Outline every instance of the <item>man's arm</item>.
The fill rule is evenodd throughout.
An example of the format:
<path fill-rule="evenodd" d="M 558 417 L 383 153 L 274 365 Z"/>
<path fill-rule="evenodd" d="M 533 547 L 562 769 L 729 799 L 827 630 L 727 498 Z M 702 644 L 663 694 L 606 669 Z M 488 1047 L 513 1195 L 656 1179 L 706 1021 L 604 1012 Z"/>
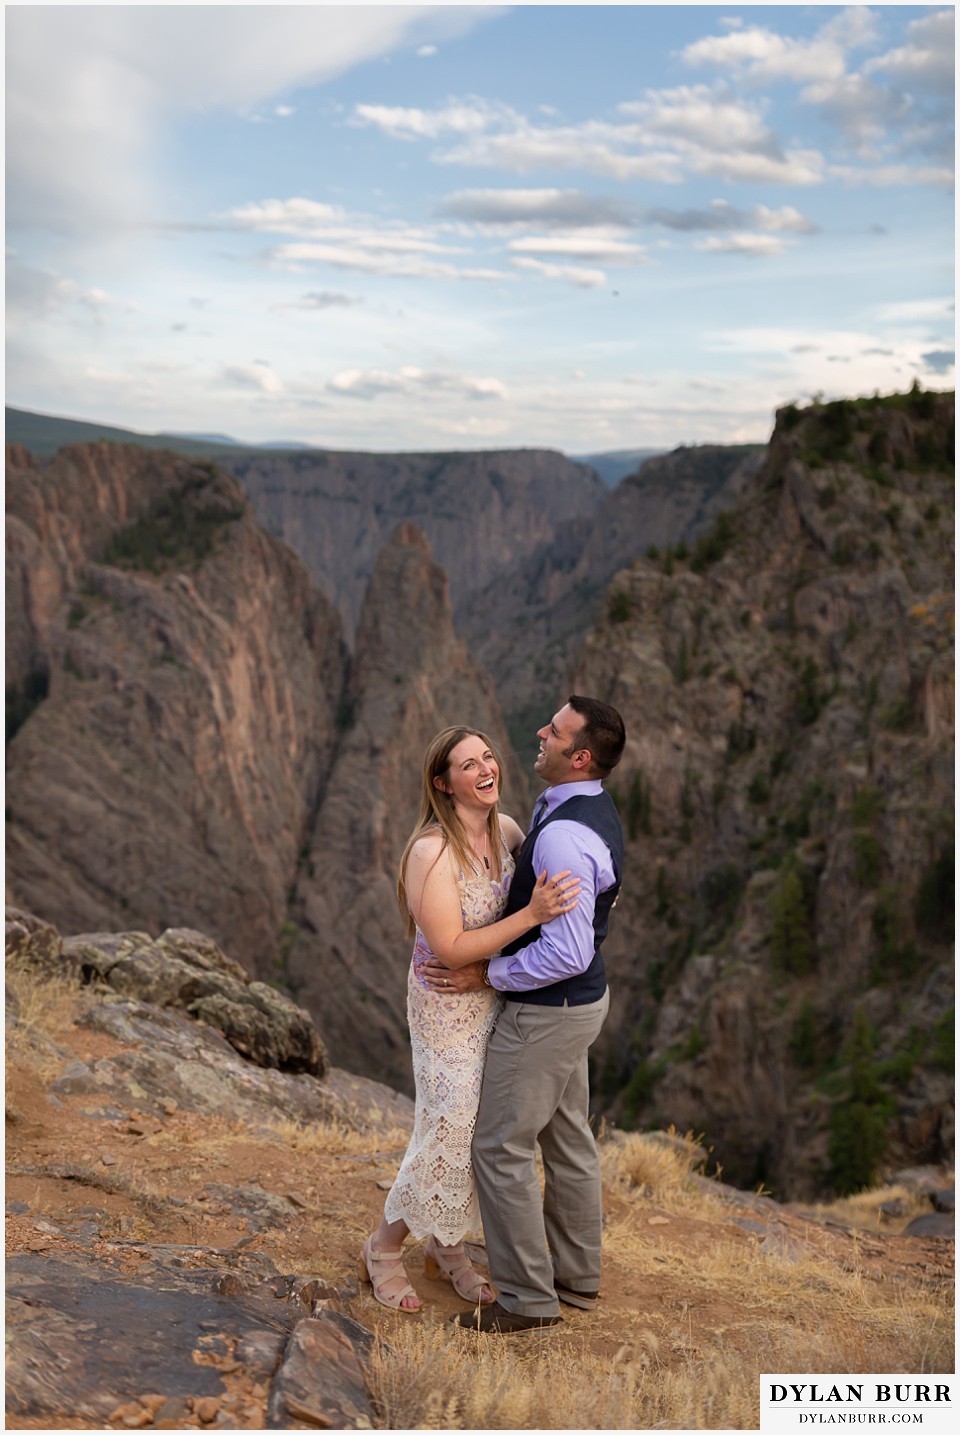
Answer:
<path fill-rule="evenodd" d="M 582 879 L 579 902 L 575 909 L 542 926 L 538 938 L 511 956 L 498 956 L 491 959 L 488 969 L 489 984 L 502 991 L 526 991 L 546 986 L 584 972 L 593 960 L 595 947 L 593 922 L 597 894 L 614 884 L 615 874 L 609 850 L 599 836 L 581 823 L 561 819 L 546 825 L 537 838 L 533 856 L 535 870 L 556 870 L 557 863 Z"/>

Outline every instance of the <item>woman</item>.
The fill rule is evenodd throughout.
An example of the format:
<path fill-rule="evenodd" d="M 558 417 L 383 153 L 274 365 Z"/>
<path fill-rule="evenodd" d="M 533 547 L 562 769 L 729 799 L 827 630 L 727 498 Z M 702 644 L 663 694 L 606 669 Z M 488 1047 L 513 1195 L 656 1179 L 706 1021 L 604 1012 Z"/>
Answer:
<path fill-rule="evenodd" d="M 434 955 L 448 967 L 464 967 L 490 958 L 510 941 L 576 906 L 579 881 L 563 871 L 548 881 L 543 872 L 527 908 L 500 920 L 523 833 L 514 820 L 498 813 L 501 768 L 485 734 L 458 725 L 435 736 L 425 757 L 419 818 L 401 859 L 397 890 L 408 933 L 415 940 L 408 982 L 408 1012 L 416 1089 L 415 1127 L 408 1150 L 386 1201 L 380 1225 L 363 1246 L 359 1272 L 381 1304 L 411 1314 L 422 1304 L 406 1278 L 400 1250 L 407 1235 L 426 1239 L 424 1270 L 428 1278 L 447 1277 L 461 1296 L 473 1303 L 491 1303 L 495 1294 L 472 1265 L 463 1248 L 463 1237 L 480 1225 L 470 1154 L 488 1039 L 499 1012 L 500 998 L 493 988 L 461 994 L 431 991 L 421 977 L 422 965 Z"/>

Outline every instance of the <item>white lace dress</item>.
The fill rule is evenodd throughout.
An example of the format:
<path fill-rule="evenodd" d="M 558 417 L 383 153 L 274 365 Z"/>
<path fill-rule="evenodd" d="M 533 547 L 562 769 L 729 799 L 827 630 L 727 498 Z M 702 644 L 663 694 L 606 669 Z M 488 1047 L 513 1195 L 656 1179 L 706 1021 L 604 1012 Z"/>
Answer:
<path fill-rule="evenodd" d="M 471 1144 L 479 1101 L 487 1045 L 503 1000 L 492 987 L 471 993 L 446 995 L 429 989 L 421 978 L 422 965 L 434 955 L 418 930 L 408 980 L 408 1015 L 416 1091 L 415 1130 L 384 1207 L 387 1221 L 403 1220 L 416 1240 L 431 1234 L 443 1245 L 455 1245 L 466 1236 L 480 1234 L 480 1220 L 471 1159 Z M 502 879 L 493 882 L 486 876 L 460 877 L 459 886 L 464 930 L 471 930 L 496 921 L 503 913 L 514 868 L 513 858 L 505 852 Z"/>

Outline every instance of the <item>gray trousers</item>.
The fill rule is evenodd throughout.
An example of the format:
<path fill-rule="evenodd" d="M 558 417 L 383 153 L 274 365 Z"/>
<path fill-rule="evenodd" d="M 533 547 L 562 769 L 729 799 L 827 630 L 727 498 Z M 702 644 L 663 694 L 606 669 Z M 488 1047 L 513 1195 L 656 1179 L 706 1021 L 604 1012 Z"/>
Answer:
<path fill-rule="evenodd" d="M 588 1118 L 588 1049 L 601 1030 L 610 1003 L 608 991 L 600 1001 L 586 1005 L 555 1007 L 506 1000 L 488 1047 L 472 1155 L 491 1275 L 502 1307 L 525 1316 L 558 1314 L 554 1280 L 573 1290 L 592 1292 L 599 1288 L 602 1211 L 599 1160 Z M 534 1159 L 539 1143 L 545 1172 L 545 1192 L 542 1201 Z"/>

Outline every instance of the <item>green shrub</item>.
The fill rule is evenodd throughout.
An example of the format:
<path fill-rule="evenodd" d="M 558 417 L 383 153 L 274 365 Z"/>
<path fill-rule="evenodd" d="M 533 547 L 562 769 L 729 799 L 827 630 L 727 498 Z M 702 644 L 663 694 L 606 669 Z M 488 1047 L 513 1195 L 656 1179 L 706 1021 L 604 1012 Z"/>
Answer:
<path fill-rule="evenodd" d="M 652 830 L 650 794 L 650 784 L 645 780 L 642 770 L 638 769 L 633 775 L 626 799 L 626 814 L 628 833 L 631 840 L 635 840 L 640 832 L 649 835 Z"/>
<path fill-rule="evenodd" d="M 949 1010 L 941 1015 L 935 1024 L 930 1055 L 930 1063 L 934 1069 L 952 1074 L 955 1070 L 955 1010 L 952 1005 Z"/>
<path fill-rule="evenodd" d="M 818 1020 L 812 1004 L 808 999 L 803 1004 L 794 1023 L 789 1042 L 790 1055 L 797 1066 L 806 1071 L 814 1071 L 819 1064 L 818 1049 Z"/>
<path fill-rule="evenodd" d="M 797 721 L 803 725 L 811 725 L 816 721 L 824 702 L 824 698 L 819 689 L 818 670 L 815 660 L 808 656 L 803 667 L 794 705 L 794 714 Z"/>
<path fill-rule="evenodd" d="M 955 871 L 955 850 L 952 841 L 938 856 L 922 877 L 915 899 L 915 920 L 920 933 L 932 941 L 952 944 L 954 937 L 955 909 L 954 905 Z"/>
<path fill-rule="evenodd" d="M 759 772 L 752 779 L 748 788 L 748 797 L 751 802 L 757 805 L 761 805 L 769 801 L 771 793 L 769 781 L 765 773 Z"/>
<path fill-rule="evenodd" d="M 814 925 L 814 891 L 810 876 L 805 876 L 795 858 L 791 856 L 784 864 L 778 886 L 773 895 L 771 906 L 771 948 L 774 961 L 783 971 L 795 976 L 805 975 L 815 968 L 817 952 Z"/>
<path fill-rule="evenodd" d="M 724 512 L 719 514 L 711 530 L 697 539 L 693 549 L 690 565 L 694 573 L 701 573 L 721 559 L 725 554 L 734 540 L 734 527 L 730 513 Z"/>
<path fill-rule="evenodd" d="M 632 604 L 628 593 L 621 589 L 616 589 L 611 593 L 608 603 L 608 615 L 611 622 L 620 623 L 629 620 L 632 614 Z"/>
<path fill-rule="evenodd" d="M 708 871 L 703 880 L 702 895 L 706 916 L 713 939 L 718 941 L 733 921 L 741 899 L 745 883 L 745 874 L 732 863 L 724 863 Z"/>
<path fill-rule="evenodd" d="M 878 840 L 873 834 L 865 831 L 854 831 L 853 838 L 854 870 L 857 882 L 861 888 L 871 888 L 877 885 L 880 876 L 882 851 Z"/>
<path fill-rule="evenodd" d="M 883 708 L 878 717 L 879 725 L 887 730 L 897 732 L 906 730 L 912 725 L 914 717 L 914 704 L 912 695 L 909 690 L 905 690 L 895 699 Z"/>
<path fill-rule="evenodd" d="M 878 894 L 872 917 L 872 925 L 877 947 L 871 970 L 872 980 L 881 981 L 908 979 L 916 974 L 921 964 L 921 957 L 915 943 L 908 934 L 902 891 L 894 883 L 881 889 Z"/>
<path fill-rule="evenodd" d="M 734 761 L 755 748 L 756 742 L 756 730 L 739 720 L 729 726 L 727 738 L 727 761 Z"/>
<path fill-rule="evenodd" d="M 225 503 L 202 474 L 192 474 L 175 490 L 156 499 L 141 517 L 112 536 L 103 557 L 104 564 L 156 573 L 199 563 L 211 553 L 219 531 L 226 525 L 243 517 L 244 510 Z"/>
<path fill-rule="evenodd" d="M 839 1195 L 849 1195 L 870 1186 L 875 1179 L 887 1147 L 887 1126 L 894 1107 L 881 1083 L 875 1058 L 877 1036 L 863 1012 L 857 1011 L 844 1053 L 847 1063 L 843 1091 L 830 1112 L 828 1141 L 829 1177 L 833 1187 Z"/>
<path fill-rule="evenodd" d="M 885 795 L 881 789 L 873 786 L 866 786 L 859 789 L 855 795 L 851 808 L 851 820 L 857 826 L 863 826 L 873 821 L 883 810 L 885 803 Z"/>

